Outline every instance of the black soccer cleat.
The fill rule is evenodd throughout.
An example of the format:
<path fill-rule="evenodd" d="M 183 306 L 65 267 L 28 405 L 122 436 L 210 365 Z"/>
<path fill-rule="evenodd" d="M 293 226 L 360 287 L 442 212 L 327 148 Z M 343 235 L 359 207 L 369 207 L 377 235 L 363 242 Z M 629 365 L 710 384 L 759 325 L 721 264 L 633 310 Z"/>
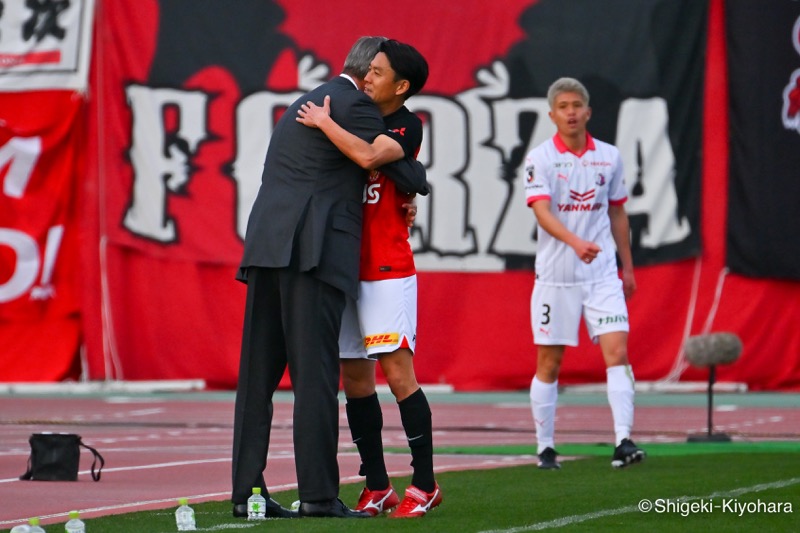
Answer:
<path fill-rule="evenodd" d="M 620 444 L 615 449 L 612 461 L 612 467 L 617 468 L 622 468 L 643 461 L 647 454 L 642 449 L 638 448 L 632 440 L 626 438 L 622 440 Z"/>
<path fill-rule="evenodd" d="M 556 456 L 559 454 L 552 448 L 547 446 L 538 456 L 539 460 L 538 469 L 560 469 L 561 467 L 560 463 L 557 461 Z"/>

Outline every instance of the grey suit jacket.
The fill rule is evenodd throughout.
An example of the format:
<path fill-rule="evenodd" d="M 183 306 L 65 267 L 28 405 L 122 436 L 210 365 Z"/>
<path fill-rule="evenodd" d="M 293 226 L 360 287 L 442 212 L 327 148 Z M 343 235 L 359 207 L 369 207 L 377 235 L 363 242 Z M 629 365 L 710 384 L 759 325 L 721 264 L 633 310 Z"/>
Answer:
<path fill-rule="evenodd" d="M 309 271 L 323 281 L 353 296 L 357 295 L 362 215 L 362 199 L 366 172 L 340 152 L 319 129 L 304 126 L 295 120 L 299 106 L 309 100 L 321 106 L 325 95 L 331 95 L 331 116 L 343 128 L 370 143 L 385 130 L 384 122 L 377 108 L 368 97 L 345 78 L 337 77 L 299 98 L 288 108 L 275 127 L 265 160 L 261 186 L 248 221 L 243 255 L 237 279 L 246 280 L 247 268 L 253 266 L 279 268 L 289 267 L 298 271 Z M 381 168 L 405 191 L 427 194 L 424 168 L 418 163 L 408 158 Z"/>

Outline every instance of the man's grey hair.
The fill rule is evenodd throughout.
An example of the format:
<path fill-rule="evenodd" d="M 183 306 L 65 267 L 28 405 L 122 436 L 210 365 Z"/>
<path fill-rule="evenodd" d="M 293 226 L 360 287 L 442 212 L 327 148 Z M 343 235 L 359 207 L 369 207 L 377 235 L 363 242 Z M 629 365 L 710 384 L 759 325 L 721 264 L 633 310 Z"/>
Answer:
<path fill-rule="evenodd" d="M 364 36 L 358 39 L 352 47 L 345 60 L 343 68 L 343 73 L 363 80 L 369 70 L 370 63 L 377 53 L 381 43 L 388 39 L 384 37 Z"/>
<path fill-rule="evenodd" d="M 567 77 L 563 77 L 558 79 L 550 85 L 547 94 L 548 103 L 551 109 L 553 108 L 556 97 L 562 93 L 571 92 L 580 95 L 582 99 L 587 106 L 589 105 L 589 94 L 586 88 L 581 82 L 576 79 Z"/>

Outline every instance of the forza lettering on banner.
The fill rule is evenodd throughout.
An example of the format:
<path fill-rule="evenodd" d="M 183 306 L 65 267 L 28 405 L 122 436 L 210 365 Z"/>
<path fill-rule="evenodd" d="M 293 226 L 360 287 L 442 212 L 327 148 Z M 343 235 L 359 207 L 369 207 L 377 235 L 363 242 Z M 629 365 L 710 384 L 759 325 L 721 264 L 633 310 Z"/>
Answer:
<path fill-rule="evenodd" d="M 506 256 L 535 256 L 535 224 L 523 202 L 515 201 L 521 182 L 505 179 L 501 171 L 503 154 L 526 150 L 554 134 L 553 124 L 546 118 L 547 98 L 511 99 L 503 96 L 491 101 L 471 98 L 470 90 L 452 97 L 420 95 L 410 107 L 428 117 L 419 159 L 426 165 L 433 194 L 417 199 L 420 211 L 430 215 L 418 218 L 410 236 L 419 270 L 436 270 L 457 267 L 464 270 L 504 271 Z M 126 90 L 133 118 L 130 154 L 134 177 L 123 225 L 132 234 L 165 244 L 180 241 L 181 223 L 170 210 L 170 196 L 183 194 L 197 170 L 204 141 L 213 138 L 208 129 L 207 107 L 212 95 L 199 90 L 167 89 L 131 84 Z M 674 156 L 667 130 L 668 119 L 666 104 L 661 98 L 625 100 L 620 107 L 618 145 L 623 158 L 628 188 L 634 185 L 637 173 L 647 175 L 647 188 L 631 197 L 627 206 L 630 215 L 644 214 L 639 245 L 654 249 L 681 241 L 691 232 L 687 220 L 678 215 Z M 236 159 L 226 167 L 236 185 L 235 224 L 238 239 L 243 239 L 249 212 L 258 190 L 264 158 L 276 116 L 301 92 L 279 93 L 264 91 L 245 96 L 236 106 Z M 539 117 L 525 147 L 513 128 L 522 113 L 535 113 Z M 167 106 L 181 116 L 176 130 L 168 133 L 164 117 Z M 367 187 L 363 193 L 366 202 L 378 201 L 377 190 Z M 563 210 L 595 210 L 595 204 L 582 204 L 578 207 L 565 206 Z M 481 125 L 478 116 L 490 117 L 490 123 Z M 487 138 L 487 142 L 471 144 L 475 138 Z M 525 176 L 524 169 L 516 168 L 514 175 Z M 520 231 L 520 224 L 529 227 L 531 231 Z M 220 232 L 232 226 L 221 223 Z M 638 152 L 649 155 L 646 159 L 637 157 Z"/>

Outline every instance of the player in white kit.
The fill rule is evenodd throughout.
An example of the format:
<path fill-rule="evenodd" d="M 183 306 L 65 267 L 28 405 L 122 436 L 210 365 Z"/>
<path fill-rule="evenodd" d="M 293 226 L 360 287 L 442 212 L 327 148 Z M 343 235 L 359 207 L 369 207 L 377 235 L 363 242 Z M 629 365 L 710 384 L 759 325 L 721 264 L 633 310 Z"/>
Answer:
<path fill-rule="evenodd" d="M 531 321 L 537 352 L 537 369 L 531 384 L 530 397 L 536 432 L 539 469 L 560 469 L 554 445 L 554 423 L 558 391 L 558 375 L 566 346 L 577 346 L 580 321 L 583 317 L 592 341 L 599 343 L 607 369 L 607 395 L 613 417 L 616 445 L 611 466 L 618 468 L 642 461 L 646 454 L 630 439 L 634 410 L 634 379 L 627 355 L 628 317 L 626 301 L 636 290 L 630 244 L 628 219 L 623 206 L 627 198 L 620 155 L 616 147 L 593 138 L 585 128 L 591 115 L 588 91 L 577 79 L 560 77 L 548 90 L 549 116 L 558 129 L 556 135 L 530 151 L 526 157 L 524 174 L 525 196 L 538 221 L 538 247 L 535 264 L 536 278 L 531 301 Z M 621 280 L 617 268 L 615 246 L 621 262 Z"/>

